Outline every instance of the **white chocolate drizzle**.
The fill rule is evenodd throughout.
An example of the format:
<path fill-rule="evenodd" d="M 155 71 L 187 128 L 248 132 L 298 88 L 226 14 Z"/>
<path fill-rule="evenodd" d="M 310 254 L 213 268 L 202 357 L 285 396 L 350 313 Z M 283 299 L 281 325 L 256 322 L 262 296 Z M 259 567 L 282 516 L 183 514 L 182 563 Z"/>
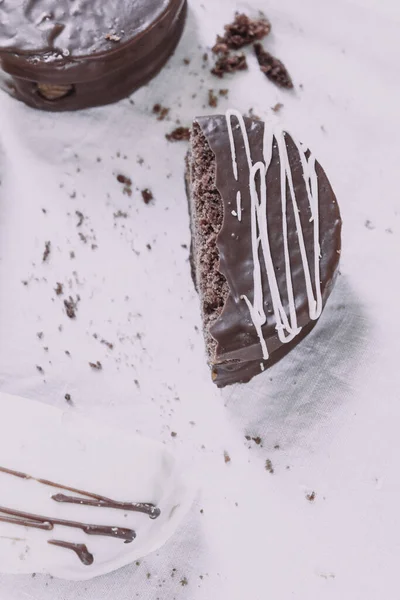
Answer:
<path fill-rule="evenodd" d="M 313 227 L 314 253 L 314 292 L 300 214 L 293 183 L 292 171 L 288 156 L 284 130 L 277 127 L 270 128 L 264 125 L 263 149 L 263 160 L 253 164 L 245 122 L 241 114 L 235 110 L 227 110 L 226 117 L 231 151 L 233 176 L 238 182 L 239 176 L 234 134 L 232 124 L 232 117 L 236 118 L 242 135 L 250 174 L 248 183 L 250 196 L 251 232 L 253 267 L 253 303 L 246 295 L 240 296 L 246 303 L 260 342 L 264 361 L 269 358 L 268 348 L 262 330 L 263 325 L 267 322 L 259 251 L 262 251 L 271 298 L 277 333 L 280 342 L 287 343 L 294 339 L 302 330 L 298 324 L 290 261 L 287 220 L 288 188 L 293 210 L 305 281 L 310 318 L 315 321 L 322 313 L 322 298 L 320 276 L 319 213 L 318 182 L 315 166 L 315 158 L 297 142 L 293 140 L 300 158 Z M 277 145 L 279 154 L 282 221 L 282 232 L 286 285 L 288 301 L 288 315 L 283 305 L 271 253 L 268 225 L 267 207 L 269 199 L 266 179 L 268 170 L 271 164 L 274 138 Z M 237 191 L 237 218 L 240 222 L 243 208 L 241 193 Z M 259 192 L 257 188 L 258 176 L 260 181 Z"/>

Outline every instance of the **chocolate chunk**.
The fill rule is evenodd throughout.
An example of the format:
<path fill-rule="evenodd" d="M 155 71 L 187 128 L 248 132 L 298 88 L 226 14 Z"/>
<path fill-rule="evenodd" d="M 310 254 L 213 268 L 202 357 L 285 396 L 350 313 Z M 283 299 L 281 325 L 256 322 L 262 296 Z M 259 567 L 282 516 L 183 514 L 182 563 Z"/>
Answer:
<path fill-rule="evenodd" d="M 143 200 L 145 204 L 149 204 L 153 199 L 153 195 L 151 191 L 147 188 L 143 190 L 141 192 Z"/>
<path fill-rule="evenodd" d="M 246 70 L 248 69 L 247 61 L 244 54 L 237 54 L 235 55 L 223 55 L 216 61 L 215 65 L 211 71 L 211 73 L 220 78 L 221 78 L 227 73 L 233 73 L 237 71 Z"/>
<path fill-rule="evenodd" d="M 200 296 L 206 348 L 213 379 L 218 386 L 247 381 L 282 358 L 306 336 L 316 324 L 332 289 L 338 269 L 340 254 L 341 217 L 335 195 L 322 168 L 311 153 L 284 131 L 267 129 L 263 122 L 243 117 L 235 111 L 228 111 L 227 115 L 201 117 L 194 120 L 186 176 L 191 218 L 192 240 L 192 259 L 196 287 Z M 281 177 L 286 183 L 281 190 Z"/>
<path fill-rule="evenodd" d="M 284 64 L 279 60 L 263 49 L 262 45 L 259 43 L 254 45 L 255 52 L 262 72 L 273 82 L 280 87 L 289 89 L 293 88 L 293 82 Z"/>
<path fill-rule="evenodd" d="M 166 139 L 169 141 L 188 141 L 190 137 L 190 129 L 186 127 L 178 127 L 168 134 L 166 134 Z"/>
<path fill-rule="evenodd" d="M 270 33 L 271 26 L 268 20 L 264 16 L 257 19 L 250 19 L 247 15 L 236 13 L 233 23 L 229 24 L 224 27 L 226 33 L 222 36 L 217 36 L 217 41 L 212 50 L 215 53 L 227 53 L 229 49 L 237 50 L 256 41 L 261 39 Z"/>
<path fill-rule="evenodd" d="M 68 0 L 38 0 L 34 2 L 3 0 L 0 4 L 0 62 L 3 73 L 0 86 L 16 98 L 35 108 L 53 111 L 74 110 L 114 102 L 128 96 L 139 87 L 148 82 L 163 66 L 174 50 L 182 34 L 187 10 L 187 0 L 137 0 L 125 3 L 102 0 L 75 2 Z"/>

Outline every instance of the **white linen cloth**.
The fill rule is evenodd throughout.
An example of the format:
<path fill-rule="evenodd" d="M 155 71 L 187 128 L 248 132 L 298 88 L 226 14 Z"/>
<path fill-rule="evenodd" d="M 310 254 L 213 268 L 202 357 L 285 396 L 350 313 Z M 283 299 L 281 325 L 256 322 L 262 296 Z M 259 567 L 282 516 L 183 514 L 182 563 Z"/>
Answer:
<path fill-rule="evenodd" d="M 400 5 L 394 1 L 369 0 L 241 2 L 191 0 L 185 36 L 167 67 L 149 85 L 118 105 L 72 114 L 48 114 L 33 111 L 2 94 L 0 98 L 1 183 L 0 200 L 0 390 L 65 408 L 67 392 L 73 400 L 70 410 L 161 441 L 192 460 L 199 493 L 193 509 L 173 539 L 158 552 L 115 573 L 80 584 L 36 576 L 0 576 L 1 600 L 54 600 L 210 599 L 307 600 L 398 598 L 400 462 L 399 308 L 400 202 L 398 179 L 400 89 L 398 83 Z M 186 143 L 168 143 L 163 136 L 175 127 L 176 119 L 189 126 L 193 115 L 224 111 L 230 107 L 277 119 L 312 148 L 329 176 L 340 203 L 344 224 L 341 276 L 317 328 L 287 358 L 246 385 L 217 390 L 210 381 L 204 355 L 198 301 L 191 282 L 188 255 L 189 233 L 183 174 Z M 248 11 L 265 10 L 274 28 L 264 44 L 286 64 L 296 85 L 293 94 L 278 89 L 261 74 L 254 58 L 249 58 L 249 71 L 218 81 L 203 66 L 202 54 L 238 9 Z M 220 98 L 217 109 L 208 108 L 208 89 L 229 88 L 229 99 Z M 67 319 L 62 300 L 79 295 L 76 320 Z M 158 121 L 151 108 L 158 102 L 170 109 L 170 120 Z M 115 176 L 121 173 L 132 179 L 132 197 L 127 196 Z M 145 206 L 140 191 L 150 187 L 155 201 Z M 284 105 L 276 118 L 270 110 L 278 101 Z M 52 242 L 50 256 L 42 261 L 46 241 Z M 92 370 L 88 363 L 100 360 L 103 370 Z M 64 296 L 54 293 L 57 282 L 64 284 Z M 262 444 L 244 438 L 261 436 Z M 269 459 L 274 473 L 264 468 Z M 115 344 L 111 350 L 102 340 Z"/>

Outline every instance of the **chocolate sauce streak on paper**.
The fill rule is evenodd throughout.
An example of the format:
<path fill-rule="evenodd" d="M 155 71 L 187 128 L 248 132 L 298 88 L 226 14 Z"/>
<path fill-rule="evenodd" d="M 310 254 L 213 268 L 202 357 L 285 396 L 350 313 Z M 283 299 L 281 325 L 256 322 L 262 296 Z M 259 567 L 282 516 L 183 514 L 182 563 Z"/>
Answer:
<path fill-rule="evenodd" d="M 60 503 L 80 504 L 81 505 L 106 508 L 110 508 L 142 513 L 147 515 L 152 519 L 156 519 L 160 514 L 161 510 L 151 503 L 137 503 L 116 501 L 107 497 L 61 484 L 53 482 L 49 480 L 34 477 L 27 474 L 2 467 L 0 467 L 0 472 L 14 476 L 23 479 L 36 481 L 41 484 L 75 493 L 87 497 L 85 498 L 80 498 L 63 494 L 52 495 L 52 499 Z"/>
<path fill-rule="evenodd" d="M 71 550 L 76 553 L 76 554 L 80 560 L 85 566 L 89 566 L 93 564 L 94 560 L 93 555 L 89 551 L 85 544 L 80 544 L 67 542 L 59 540 L 49 540 L 48 544 Z"/>
<path fill-rule="evenodd" d="M 89 499 L 70 496 L 62 494 L 57 494 L 52 496 L 52 499 L 60 503 L 65 503 L 107 508 L 111 508 L 143 513 L 149 515 L 151 519 L 157 518 L 160 514 L 160 509 L 151 504 L 145 503 L 130 503 L 116 502 L 105 499 L 100 500 L 96 499 Z"/>
<path fill-rule="evenodd" d="M 0 522 L 5 522 L 17 525 L 42 529 L 51 530 L 57 525 L 73 528 L 80 529 L 88 535 L 93 535 L 111 537 L 125 540 L 125 543 L 130 543 L 135 539 L 136 535 L 135 531 L 131 529 L 112 526 L 89 524 L 73 521 L 38 515 L 8 508 L 0 506 Z"/>

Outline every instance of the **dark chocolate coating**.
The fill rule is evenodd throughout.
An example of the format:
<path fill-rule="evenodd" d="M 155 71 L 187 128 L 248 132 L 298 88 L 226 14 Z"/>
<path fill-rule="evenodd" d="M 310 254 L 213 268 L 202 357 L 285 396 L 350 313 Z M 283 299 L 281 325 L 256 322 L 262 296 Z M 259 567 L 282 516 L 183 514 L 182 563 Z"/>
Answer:
<path fill-rule="evenodd" d="M 35 108 L 54 111 L 73 110 L 111 103 L 126 97 L 153 77 L 163 66 L 177 45 L 183 30 L 187 7 L 186 0 L 133 0 L 126 2 L 111 0 L 25 0 L 16 8 L 14 0 L 4 0 L 0 4 L 0 62 L 3 73 L 0 78 L 0 86 L 18 99 Z M 50 94 L 44 86 L 51 86 Z"/>
<path fill-rule="evenodd" d="M 301 331 L 290 343 L 282 343 L 278 338 L 270 293 L 265 267 L 262 261 L 262 280 L 264 303 L 267 321 L 262 328 L 263 336 L 267 343 L 269 358 L 264 360 L 259 339 L 247 306 L 241 296 L 246 295 L 253 303 L 253 265 L 250 215 L 249 171 L 243 140 L 236 117 L 232 118 L 239 176 L 237 182 L 233 176 L 231 151 L 225 115 L 196 118 L 215 156 L 216 164 L 216 186 L 222 198 L 224 213 L 223 223 L 217 239 L 220 261 L 219 271 L 226 277 L 229 288 L 229 294 L 221 314 L 210 331 L 217 342 L 216 355 L 212 365 L 214 381 L 218 386 L 247 381 L 282 358 L 308 334 L 318 321 L 310 319 L 304 275 L 294 217 L 289 191 L 288 196 L 287 224 L 292 278 L 298 325 L 302 327 Z M 339 263 L 341 243 L 341 221 L 339 208 L 332 188 L 322 167 L 316 162 L 316 171 L 318 180 L 320 225 L 319 238 L 321 252 L 320 261 L 320 276 L 322 297 L 324 306 L 333 286 Z M 283 246 L 279 154 L 274 140 L 272 161 L 267 173 L 268 202 L 267 211 L 271 252 L 284 308 L 288 315 L 288 303 Z M 285 138 L 300 215 L 312 281 L 314 277 L 314 254 L 313 225 L 310 221 L 311 214 L 299 154 L 290 136 L 286 134 Z M 255 120 L 245 119 L 253 163 L 263 160 L 263 143 L 264 123 Z M 236 197 L 238 189 L 242 193 L 242 222 L 232 216 L 231 211 L 236 208 Z"/>

